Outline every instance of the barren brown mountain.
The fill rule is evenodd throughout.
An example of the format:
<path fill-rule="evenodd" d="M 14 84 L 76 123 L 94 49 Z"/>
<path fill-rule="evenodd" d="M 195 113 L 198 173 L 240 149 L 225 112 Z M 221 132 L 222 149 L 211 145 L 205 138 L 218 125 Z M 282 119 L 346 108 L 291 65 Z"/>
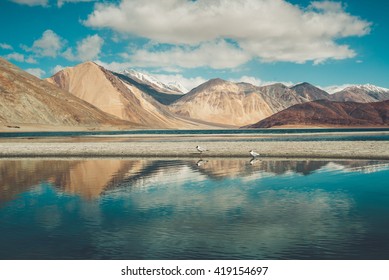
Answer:
<path fill-rule="evenodd" d="M 9 127 L 33 127 L 45 125 L 51 126 L 53 130 L 60 130 L 67 126 L 70 129 L 78 127 L 83 128 L 106 128 L 122 126 L 131 127 L 131 123 L 120 120 L 103 112 L 92 105 L 45 81 L 41 80 L 10 63 L 0 57 L 0 128 L 3 129 Z"/>
<path fill-rule="evenodd" d="M 250 128 L 267 128 L 279 126 L 287 126 L 291 125 L 306 126 L 376 126 L 389 126 L 389 101 L 371 103 L 337 102 L 325 100 L 320 100 L 293 106 L 255 124 L 248 126 Z"/>
<path fill-rule="evenodd" d="M 202 126 L 192 120 L 185 120 L 175 115 L 168 110 L 167 107 L 159 103 L 146 93 L 127 81 L 122 80 L 111 72 L 92 62 L 87 62 L 76 66 L 64 69 L 47 80 L 70 92 L 74 95 L 92 104 L 105 112 L 113 115 L 121 119 L 133 122 L 148 128 L 195 128 Z"/>
<path fill-rule="evenodd" d="M 258 120 L 263 119 L 275 113 L 292 105 L 307 101 L 285 86 L 280 84 L 263 87 L 258 87 L 250 84 L 242 83 L 234 83 L 219 79 L 213 79 L 199 86 L 191 91 L 171 105 L 170 108 L 174 113 L 191 118 L 225 125 L 240 126 L 250 124 Z"/>

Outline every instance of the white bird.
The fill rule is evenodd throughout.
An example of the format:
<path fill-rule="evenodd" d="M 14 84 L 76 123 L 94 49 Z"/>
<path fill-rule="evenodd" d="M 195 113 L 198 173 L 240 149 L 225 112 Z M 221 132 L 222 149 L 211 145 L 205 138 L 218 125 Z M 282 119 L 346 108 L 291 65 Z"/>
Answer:
<path fill-rule="evenodd" d="M 196 149 L 201 153 L 206 152 L 204 151 L 209 151 L 207 149 L 199 146 L 196 146 Z"/>
<path fill-rule="evenodd" d="M 255 157 L 259 156 L 259 153 L 255 152 L 252 150 L 251 149 L 250 154 L 253 158 L 257 158 Z"/>

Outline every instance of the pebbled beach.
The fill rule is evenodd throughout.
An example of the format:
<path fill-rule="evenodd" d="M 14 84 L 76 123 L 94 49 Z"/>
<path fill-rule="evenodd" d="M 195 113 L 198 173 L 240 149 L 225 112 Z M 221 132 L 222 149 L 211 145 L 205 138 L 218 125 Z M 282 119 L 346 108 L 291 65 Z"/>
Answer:
<path fill-rule="evenodd" d="M 37 142 L 20 141 L 14 142 L 11 140 L 0 143 L 0 158 L 7 158 L 22 157 L 26 158 L 53 157 L 134 157 L 140 158 L 157 157 L 182 158 L 217 157 L 250 157 L 249 151 L 253 150 L 259 153 L 261 157 L 294 158 L 321 158 L 344 159 L 382 159 L 389 160 L 389 141 L 307 141 L 289 141 L 291 142 L 281 141 L 267 142 L 251 140 L 252 141 L 244 141 L 240 139 L 230 139 L 214 141 L 207 138 L 197 138 L 194 137 L 177 141 L 162 141 L 151 138 L 147 140 L 136 139 L 126 142 L 113 141 L 67 142 L 55 141 L 47 142 L 43 141 Z M 205 147 L 209 150 L 201 154 L 195 149 L 196 145 Z"/>

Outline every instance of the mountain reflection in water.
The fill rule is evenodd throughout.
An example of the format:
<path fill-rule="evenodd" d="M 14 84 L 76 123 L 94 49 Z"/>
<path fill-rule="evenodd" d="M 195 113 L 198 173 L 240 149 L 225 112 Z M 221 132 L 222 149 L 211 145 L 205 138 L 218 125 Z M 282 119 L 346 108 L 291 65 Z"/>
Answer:
<path fill-rule="evenodd" d="M 384 161 L 331 161 L 303 160 L 299 161 L 259 159 L 254 161 L 239 159 L 172 160 L 88 159 L 84 160 L 1 160 L 0 166 L 0 259 L 340 259 L 377 259 L 389 257 L 389 243 L 386 237 L 389 232 L 389 224 L 386 218 L 389 213 L 389 193 L 386 182 L 389 177 L 389 163 Z"/>

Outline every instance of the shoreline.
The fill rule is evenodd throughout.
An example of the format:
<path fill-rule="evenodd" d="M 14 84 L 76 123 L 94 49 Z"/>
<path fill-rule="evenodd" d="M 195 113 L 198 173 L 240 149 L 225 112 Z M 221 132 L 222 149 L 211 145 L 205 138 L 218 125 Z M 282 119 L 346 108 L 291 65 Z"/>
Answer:
<path fill-rule="evenodd" d="M 260 154 L 259 158 L 289 158 L 334 159 L 389 160 L 389 141 L 319 141 L 305 142 L 295 141 L 291 142 L 279 141 L 270 142 L 256 141 L 247 142 L 236 139 L 228 141 L 209 141 L 202 139 L 189 139 L 185 141 L 169 142 L 164 142 L 152 140 L 148 141 L 114 142 L 70 142 L 62 143 L 58 142 L 52 143 L 41 142 L 43 143 L 14 142 L 0 143 L 0 159 L 23 158 L 137 158 L 240 158 L 250 158 L 249 150 L 254 150 Z M 197 144 L 210 150 L 201 154 L 195 150 L 195 148 Z"/>

